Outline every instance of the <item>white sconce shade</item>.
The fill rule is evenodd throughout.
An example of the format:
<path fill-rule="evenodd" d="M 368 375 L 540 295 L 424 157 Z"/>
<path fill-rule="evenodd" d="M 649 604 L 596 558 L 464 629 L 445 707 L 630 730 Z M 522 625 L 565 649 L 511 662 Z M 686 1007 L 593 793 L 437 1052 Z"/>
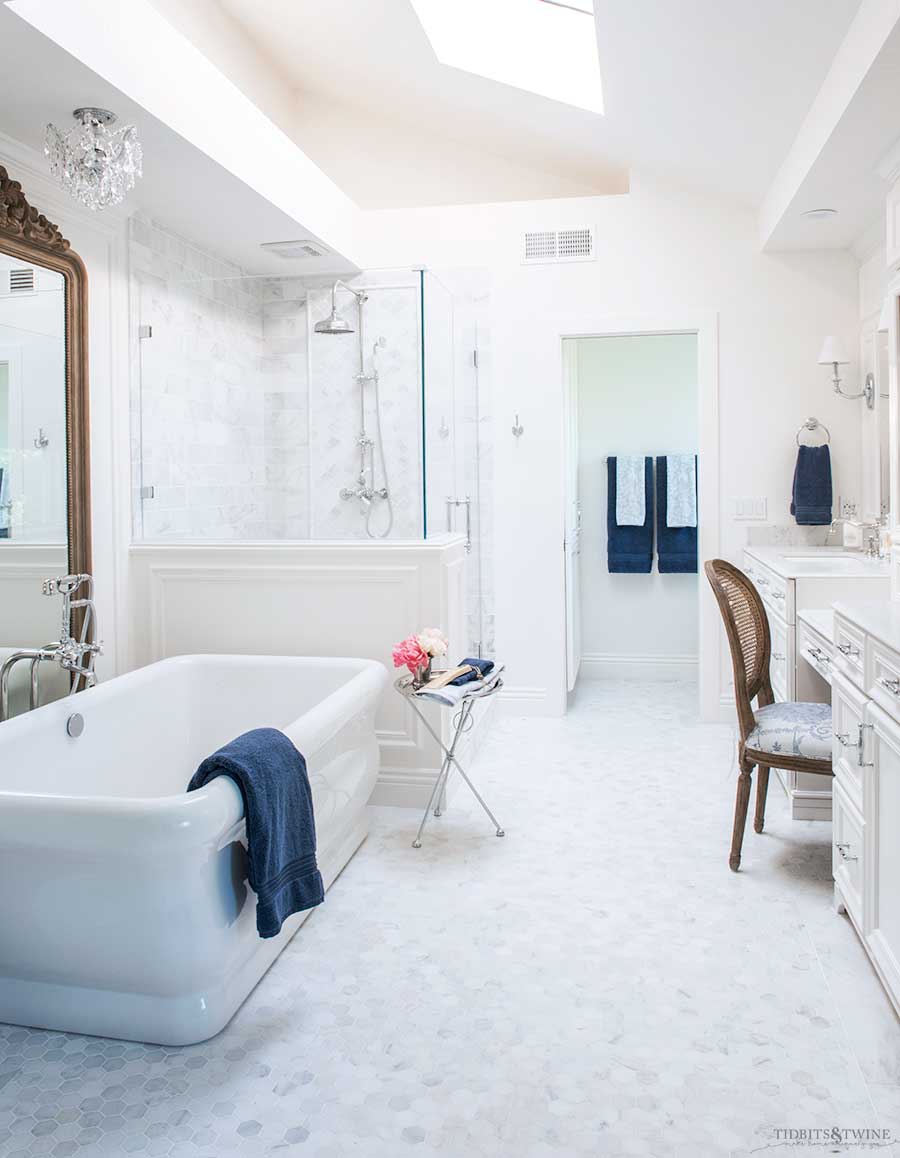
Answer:
<path fill-rule="evenodd" d="M 880 314 L 877 328 L 878 332 L 889 332 L 890 317 L 893 298 L 889 296 L 884 299 Z"/>
<path fill-rule="evenodd" d="M 825 338 L 818 360 L 819 365 L 849 364 L 850 359 L 841 340 L 835 336 L 830 335 Z"/>

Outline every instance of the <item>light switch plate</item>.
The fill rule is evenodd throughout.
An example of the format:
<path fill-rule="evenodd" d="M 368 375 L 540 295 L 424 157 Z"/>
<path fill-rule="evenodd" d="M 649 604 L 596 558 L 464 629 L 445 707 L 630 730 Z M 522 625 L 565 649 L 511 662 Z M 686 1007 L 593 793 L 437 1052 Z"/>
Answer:
<path fill-rule="evenodd" d="M 767 517 L 767 497 L 751 497 L 733 499 L 733 516 L 735 520 L 750 521 L 765 521 Z"/>

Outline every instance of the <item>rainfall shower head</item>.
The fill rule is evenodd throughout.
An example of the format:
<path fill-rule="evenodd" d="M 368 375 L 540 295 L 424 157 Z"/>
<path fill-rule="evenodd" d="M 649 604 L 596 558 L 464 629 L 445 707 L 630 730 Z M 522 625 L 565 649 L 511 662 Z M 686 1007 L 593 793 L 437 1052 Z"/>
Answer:
<path fill-rule="evenodd" d="M 316 323 L 314 327 L 314 332 L 321 334 L 351 334 L 355 332 L 353 326 L 333 308 L 329 317 Z"/>
<path fill-rule="evenodd" d="M 339 287 L 344 288 L 356 298 L 358 304 L 361 304 L 367 300 L 365 293 L 355 290 L 338 279 L 332 287 L 332 307 L 329 317 L 316 323 L 313 332 L 323 334 L 350 334 L 355 332 L 354 328 L 338 311 L 336 305 L 336 293 Z"/>

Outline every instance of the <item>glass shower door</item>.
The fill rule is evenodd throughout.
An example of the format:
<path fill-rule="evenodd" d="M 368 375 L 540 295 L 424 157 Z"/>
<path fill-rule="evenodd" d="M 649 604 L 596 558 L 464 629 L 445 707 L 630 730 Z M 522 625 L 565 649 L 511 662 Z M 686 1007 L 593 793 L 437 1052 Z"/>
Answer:
<path fill-rule="evenodd" d="M 484 318 L 487 297 L 479 288 L 479 278 L 462 271 L 426 272 L 423 276 L 423 323 L 424 408 L 423 441 L 426 537 L 452 530 L 467 535 L 466 651 L 473 656 L 491 656 L 493 649 L 493 619 L 489 581 L 491 514 L 485 464 L 490 419 L 485 410 L 490 354 L 489 337 Z"/>

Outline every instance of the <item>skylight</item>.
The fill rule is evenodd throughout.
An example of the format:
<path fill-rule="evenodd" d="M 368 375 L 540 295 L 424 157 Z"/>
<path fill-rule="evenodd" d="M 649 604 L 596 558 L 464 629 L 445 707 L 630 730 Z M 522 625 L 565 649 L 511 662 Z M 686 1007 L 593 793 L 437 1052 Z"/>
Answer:
<path fill-rule="evenodd" d="M 602 86 L 591 0 L 413 0 L 413 6 L 440 63 L 599 114 L 603 113 Z"/>

